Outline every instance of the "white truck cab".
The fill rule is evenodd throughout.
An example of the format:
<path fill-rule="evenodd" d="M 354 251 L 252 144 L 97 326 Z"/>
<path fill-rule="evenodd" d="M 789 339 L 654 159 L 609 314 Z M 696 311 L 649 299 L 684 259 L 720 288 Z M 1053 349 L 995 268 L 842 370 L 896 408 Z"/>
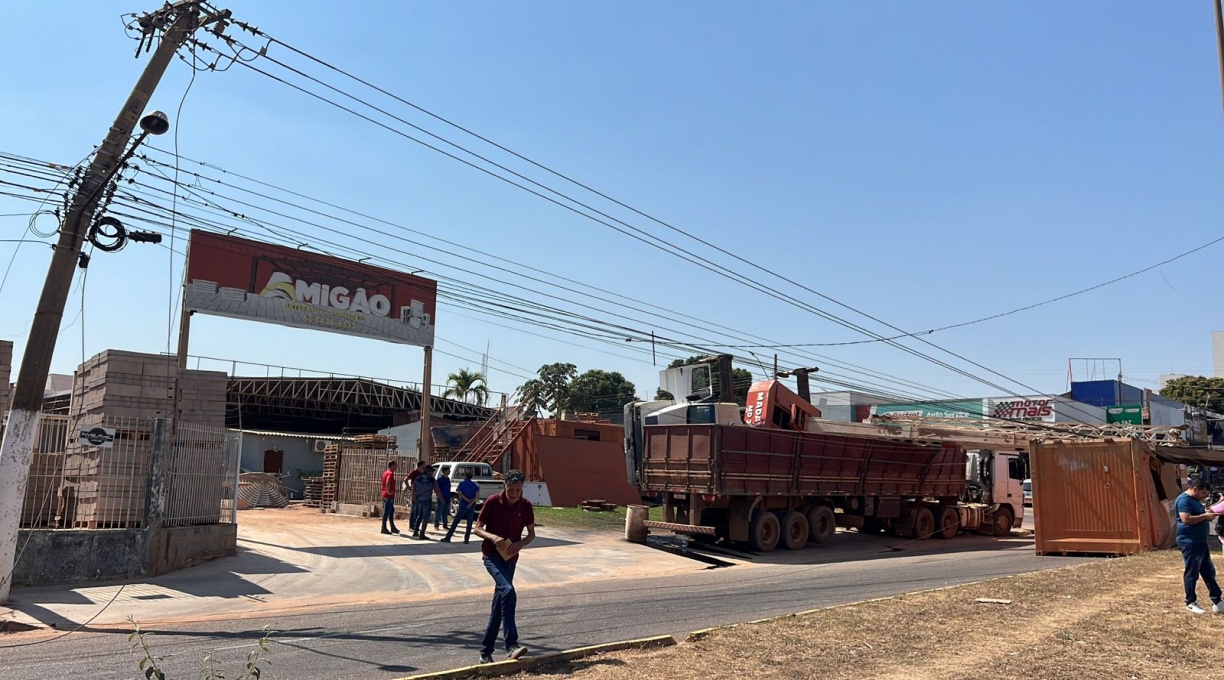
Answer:
<path fill-rule="evenodd" d="M 989 505 L 991 514 L 999 520 L 995 526 L 1001 531 L 1005 525 L 1010 529 L 1022 526 L 1024 515 L 1024 497 L 1023 482 L 1028 478 L 1026 462 L 1020 453 L 1007 451 L 971 450 L 967 452 L 966 464 L 967 494 L 966 502 Z M 1006 524 L 1001 517 L 1007 516 Z"/>

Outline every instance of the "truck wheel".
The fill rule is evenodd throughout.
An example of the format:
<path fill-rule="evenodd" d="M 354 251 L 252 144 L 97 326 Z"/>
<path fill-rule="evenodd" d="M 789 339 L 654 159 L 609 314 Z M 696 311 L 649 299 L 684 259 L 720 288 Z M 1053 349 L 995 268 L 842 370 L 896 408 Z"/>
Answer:
<path fill-rule="evenodd" d="M 950 539 L 956 536 L 959 530 L 959 514 L 955 507 L 944 507 L 941 511 L 939 517 L 939 530 L 936 536 L 945 539 Z"/>
<path fill-rule="evenodd" d="M 915 515 L 913 532 L 916 539 L 923 540 L 930 538 L 935 532 L 935 519 L 932 512 L 929 508 L 923 507 L 917 510 Z"/>
<path fill-rule="evenodd" d="M 994 515 L 992 519 L 992 530 L 991 535 L 998 536 L 1010 536 L 1012 529 L 1012 524 L 1014 517 L 1011 508 L 1004 507 L 999 509 Z"/>
<path fill-rule="evenodd" d="M 814 543 L 824 544 L 832 537 L 836 529 L 836 521 L 832 509 L 826 506 L 818 505 L 809 509 L 807 516 L 810 538 Z"/>
<path fill-rule="evenodd" d="M 803 513 L 792 511 L 784 514 L 781 520 L 783 546 L 790 550 L 798 550 L 803 548 L 807 543 L 809 532 L 809 526 L 807 518 Z"/>
<path fill-rule="evenodd" d="M 452 499 L 448 507 L 448 513 L 450 517 L 456 517 L 459 513 L 459 499 L 456 495 L 456 497 Z"/>
<path fill-rule="evenodd" d="M 765 511 L 757 511 L 750 522 L 749 527 L 749 545 L 752 550 L 759 552 L 768 552 L 773 550 L 778 544 L 780 537 L 780 524 L 778 518 L 773 512 Z"/>

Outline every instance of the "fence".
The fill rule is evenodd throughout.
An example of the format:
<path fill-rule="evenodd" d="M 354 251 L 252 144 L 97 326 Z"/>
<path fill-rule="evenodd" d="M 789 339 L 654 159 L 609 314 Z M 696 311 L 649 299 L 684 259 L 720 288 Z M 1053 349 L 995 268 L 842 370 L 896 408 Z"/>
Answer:
<path fill-rule="evenodd" d="M 361 505 L 361 512 L 381 514 L 381 475 L 391 460 L 397 461 L 397 480 L 402 481 L 415 465 L 416 458 L 403 455 L 391 444 L 378 447 L 355 445 L 346 445 L 341 448 L 337 473 L 336 510 L 340 511 L 339 505 Z M 397 507 L 407 508 L 409 498 L 407 493 L 397 492 L 396 499 Z"/>
<path fill-rule="evenodd" d="M 63 486 L 65 453 L 68 441 L 69 421 L 68 416 L 44 415 L 40 418 L 29 470 L 29 476 L 19 526 L 25 528 L 55 527 L 61 514 L 60 491 Z"/>
<path fill-rule="evenodd" d="M 163 526 L 180 526 L 236 522 L 236 499 L 240 454 L 238 435 L 223 428 L 179 422 L 166 464 L 166 502 L 163 518 Z"/>
<path fill-rule="evenodd" d="M 115 430 L 110 447 L 80 442 L 70 417 L 42 414 L 40 418 L 19 527 L 31 529 L 138 529 L 144 526 L 151 478 L 155 472 L 164 475 L 165 502 L 161 520 L 165 527 L 236 522 L 235 503 L 239 457 L 238 436 L 221 428 L 182 422 L 157 471 L 153 469 L 153 419 L 104 417 L 97 426 Z"/>

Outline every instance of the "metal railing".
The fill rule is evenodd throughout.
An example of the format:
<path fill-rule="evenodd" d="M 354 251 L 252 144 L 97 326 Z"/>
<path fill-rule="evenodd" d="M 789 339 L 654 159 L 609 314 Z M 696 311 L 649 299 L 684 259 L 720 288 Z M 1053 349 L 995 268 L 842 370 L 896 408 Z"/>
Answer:
<path fill-rule="evenodd" d="M 163 526 L 185 526 L 236 522 L 236 500 L 240 455 L 238 434 L 223 428 L 193 424 L 179 421 L 165 466 L 166 488 L 166 501 L 163 517 Z"/>

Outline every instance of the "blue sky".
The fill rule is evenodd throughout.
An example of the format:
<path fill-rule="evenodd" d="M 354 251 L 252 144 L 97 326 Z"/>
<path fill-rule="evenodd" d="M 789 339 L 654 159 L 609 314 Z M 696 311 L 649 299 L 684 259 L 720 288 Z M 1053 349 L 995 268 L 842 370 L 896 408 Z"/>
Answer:
<path fill-rule="evenodd" d="M 753 7 L 736 3 L 367 3 L 341 11 L 323 1 L 228 4 L 238 18 L 640 209 L 910 332 L 960 322 L 1060 295 L 1139 269 L 1218 237 L 1221 110 L 1211 7 L 1201 3 L 778 3 Z M 706 272 L 241 68 L 198 75 L 177 115 L 191 71 L 176 60 L 151 103 L 177 123 L 180 153 L 570 278 L 702 318 L 711 325 L 784 343 L 844 342 L 864 336 Z M 929 336 L 936 343 L 1028 385 L 993 380 L 1018 393 L 1064 391 L 1068 357 L 1120 357 L 1133 384 L 1154 388 L 1161 372 L 1210 373 L 1210 331 L 1220 329 L 1216 270 L 1224 244 L 1113 286 L 1010 317 Z M 71 165 L 98 143 L 143 65 L 118 16 L 147 6 L 108 2 L 14 2 L 0 31 L 1 150 Z M 132 245 L 118 254 L 95 254 L 82 301 L 75 287 L 53 366 L 67 373 L 86 355 L 110 347 L 154 352 L 167 350 L 168 301 L 178 294 L 179 266 L 165 248 Z M 191 354 L 404 380 L 420 379 L 418 348 L 198 315 L 193 323 Z M 624 372 L 646 397 L 657 381 L 648 355 L 577 339 L 587 349 L 502 328 L 443 305 L 438 314 L 439 350 L 469 358 L 438 357 L 436 375 L 479 363 L 479 351 L 490 343 L 492 389 L 511 392 L 526 370 L 555 361 Z M 1001 392 L 879 344 L 816 349 L 822 355 L 965 397 Z M 44 246 L 25 244 L 0 295 L 0 338 L 15 340 L 20 354 L 50 253 Z M 753 278 L 888 335 L 891 330 L 753 271 Z M 399 115 L 459 141 L 463 137 L 400 105 L 370 96 Z M 660 238 L 683 239 L 643 219 L 601 203 L 597 204 Z M 27 217 L 0 217 L 0 238 L 21 238 Z M 674 241 L 730 268 L 751 270 L 693 242 Z M 31 204 L 0 198 L 0 214 L 30 212 Z M 781 362 L 823 365 L 827 361 L 786 355 Z M 15 244 L 0 242 L 0 266 L 7 264 Z M 646 329 L 665 324 L 628 311 Z M 369 235 L 404 251 L 412 246 Z"/>

